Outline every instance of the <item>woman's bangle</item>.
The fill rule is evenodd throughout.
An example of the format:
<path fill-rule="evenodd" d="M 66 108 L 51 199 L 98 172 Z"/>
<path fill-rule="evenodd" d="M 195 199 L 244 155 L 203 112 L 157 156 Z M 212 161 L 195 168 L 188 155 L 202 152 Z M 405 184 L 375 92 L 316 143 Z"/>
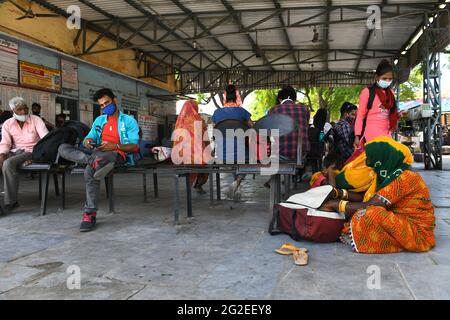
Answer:
<path fill-rule="evenodd" d="M 339 203 L 338 211 L 341 213 L 345 214 L 346 212 L 346 208 L 348 201 L 343 200 L 342 199 Z"/>
<path fill-rule="evenodd" d="M 333 199 L 337 199 L 339 197 L 339 193 L 338 189 L 333 187 L 333 193 L 334 191 Z"/>
<path fill-rule="evenodd" d="M 118 144 L 116 144 L 116 148 L 118 148 L 115 150 L 120 150 L 120 145 Z"/>
<path fill-rule="evenodd" d="M 346 189 L 342 189 L 343 194 L 342 197 L 343 200 L 348 200 L 348 191 Z"/>

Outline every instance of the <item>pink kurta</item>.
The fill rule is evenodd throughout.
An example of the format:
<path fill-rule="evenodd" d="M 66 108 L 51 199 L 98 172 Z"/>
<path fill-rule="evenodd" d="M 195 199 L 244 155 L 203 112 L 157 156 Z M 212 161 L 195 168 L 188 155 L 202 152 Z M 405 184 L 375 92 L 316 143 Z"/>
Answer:
<path fill-rule="evenodd" d="M 359 102 L 359 108 L 357 114 L 355 125 L 355 134 L 360 136 L 362 131 L 364 118 L 367 117 L 366 125 L 364 135 L 366 142 L 370 141 L 379 136 L 387 136 L 391 138 L 392 132 L 389 128 L 389 116 L 390 110 L 383 107 L 377 95 L 376 94 L 371 108 L 368 113 L 367 106 L 369 98 L 369 88 L 364 88 L 361 92 Z"/>
<path fill-rule="evenodd" d="M 32 152 L 33 148 L 39 140 L 45 136 L 48 132 L 44 122 L 39 116 L 30 115 L 21 128 L 15 118 L 10 118 L 3 123 L 2 130 L 2 139 L 0 145 L 0 154 L 7 154 L 11 151 L 14 152 L 20 149 L 24 150 L 26 152 Z"/>

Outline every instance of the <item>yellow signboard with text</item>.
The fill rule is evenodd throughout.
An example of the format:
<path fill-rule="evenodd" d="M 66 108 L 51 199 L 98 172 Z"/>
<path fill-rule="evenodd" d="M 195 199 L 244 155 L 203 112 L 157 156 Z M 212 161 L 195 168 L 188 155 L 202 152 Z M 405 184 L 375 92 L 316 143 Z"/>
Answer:
<path fill-rule="evenodd" d="M 23 61 L 20 61 L 19 65 L 20 75 L 20 85 L 24 87 L 34 88 L 48 91 L 57 92 L 61 92 L 61 74 L 60 70 L 46 67 L 38 65 Z"/>

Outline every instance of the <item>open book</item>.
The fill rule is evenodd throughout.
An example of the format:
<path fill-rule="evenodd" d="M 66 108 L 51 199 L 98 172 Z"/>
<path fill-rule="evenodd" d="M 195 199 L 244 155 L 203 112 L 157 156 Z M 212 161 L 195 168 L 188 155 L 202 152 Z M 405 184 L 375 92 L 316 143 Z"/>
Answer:
<path fill-rule="evenodd" d="M 307 215 L 311 216 L 315 216 L 326 217 L 334 219 L 345 219 L 345 215 L 340 213 L 317 210 L 327 199 L 330 193 L 333 189 L 331 185 L 319 186 L 321 187 L 314 188 L 302 193 L 296 194 L 287 199 L 287 202 L 278 204 L 281 206 L 292 209 L 308 209 Z"/>

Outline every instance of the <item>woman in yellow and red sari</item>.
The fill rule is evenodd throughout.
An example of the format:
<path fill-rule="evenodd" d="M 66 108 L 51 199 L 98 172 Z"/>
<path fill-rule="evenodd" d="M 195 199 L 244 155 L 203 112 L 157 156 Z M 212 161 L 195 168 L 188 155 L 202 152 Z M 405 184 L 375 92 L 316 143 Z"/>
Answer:
<path fill-rule="evenodd" d="M 200 115 L 198 111 L 198 103 L 194 100 L 190 99 L 185 102 L 177 118 L 173 140 L 172 161 L 177 164 L 207 164 L 211 159 L 211 153 L 205 152 L 205 148 L 209 148 L 209 141 L 202 141 L 207 131 L 207 127 L 205 122 Z M 205 193 L 202 188 L 202 185 L 206 183 L 208 179 L 208 173 L 192 173 L 189 178 L 192 187 L 199 193 Z M 184 152 L 189 152 L 189 154 L 184 154 Z"/>
<path fill-rule="evenodd" d="M 322 210 L 337 211 L 346 214 L 351 219 L 344 229 L 341 240 L 352 245 L 354 251 L 362 253 L 391 253 L 403 251 L 423 252 L 429 250 L 435 246 L 435 239 L 434 235 L 435 223 L 434 210 L 428 188 L 420 175 L 409 168 L 413 161 L 411 151 L 402 144 L 388 137 L 378 137 L 365 145 L 365 150 L 367 166 L 373 169 L 377 178 L 364 195 L 342 189 L 337 189 L 338 199 L 328 201 L 322 206 Z"/>

